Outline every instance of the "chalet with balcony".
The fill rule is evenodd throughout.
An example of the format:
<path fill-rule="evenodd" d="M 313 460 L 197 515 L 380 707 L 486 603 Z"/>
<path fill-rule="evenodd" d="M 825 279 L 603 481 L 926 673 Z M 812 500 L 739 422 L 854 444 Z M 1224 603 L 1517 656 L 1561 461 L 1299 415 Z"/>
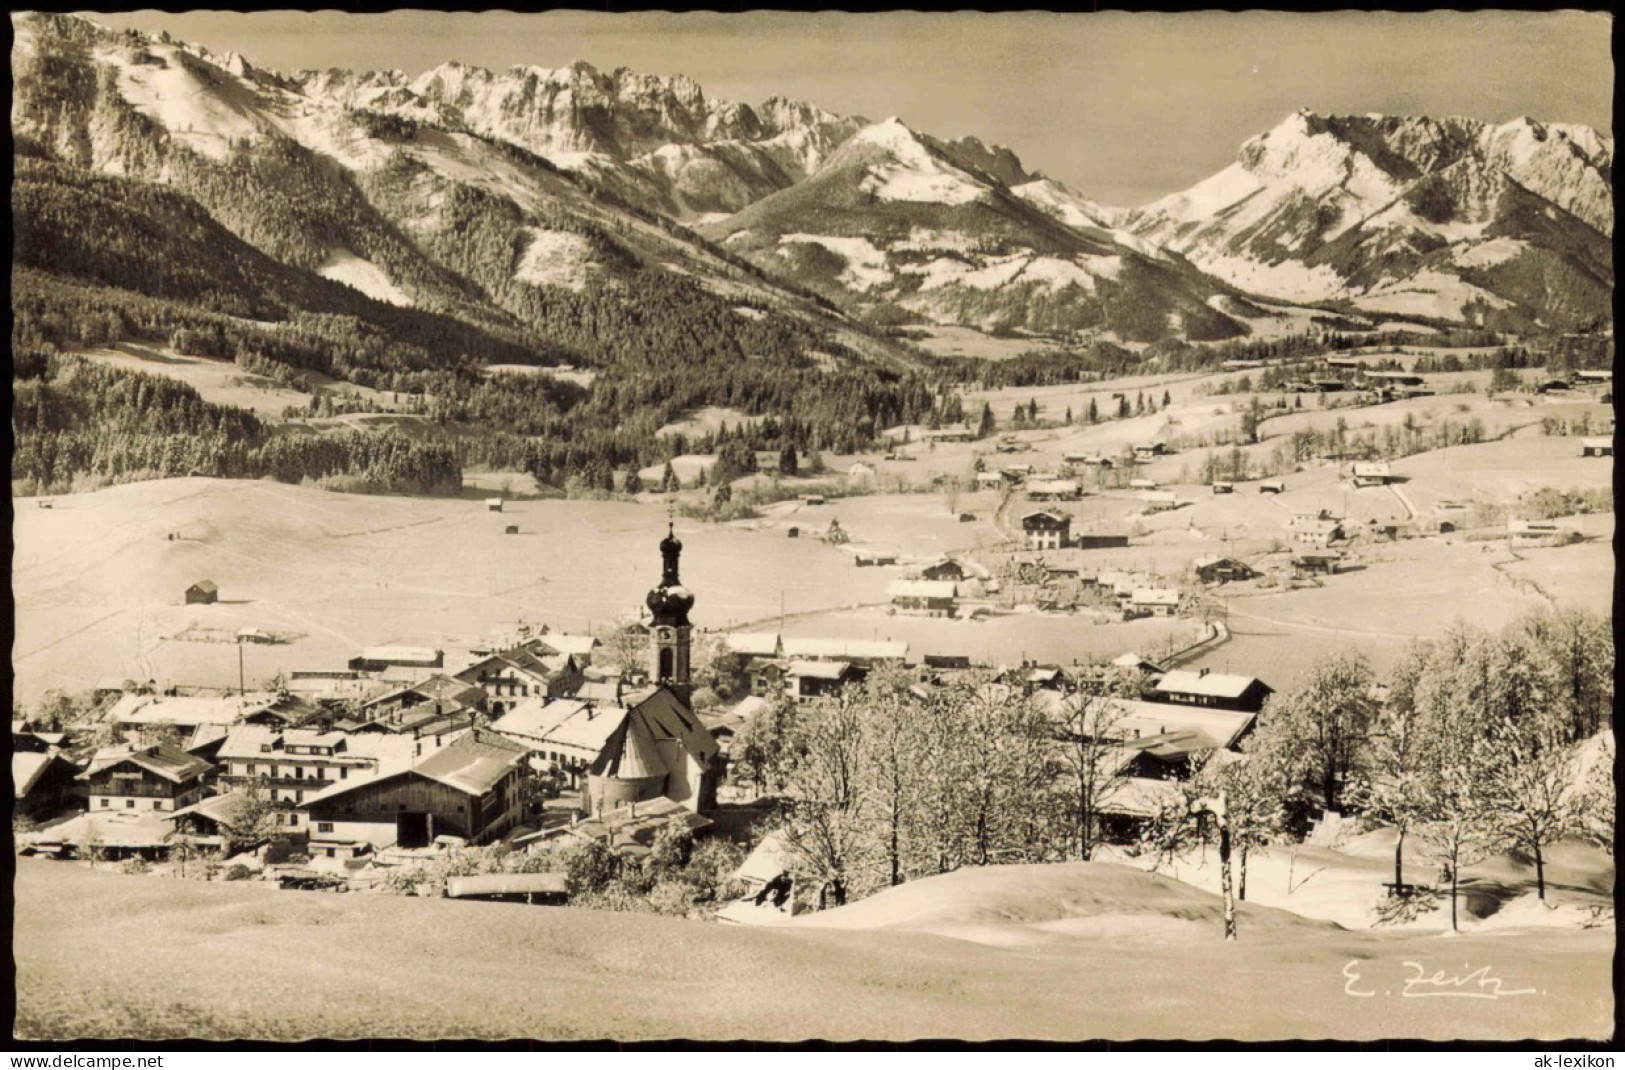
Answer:
<path fill-rule="evenodd" d="M 202 797 L 205 777 L 211 772 L 211 764 L 171 744 L 157 744 L 137 749 L 109 748 L 98 752 L 86 770 L 76 778 L 84 783 L 90 812 L 113 811 L 173 811 L 190 804 Z"/>

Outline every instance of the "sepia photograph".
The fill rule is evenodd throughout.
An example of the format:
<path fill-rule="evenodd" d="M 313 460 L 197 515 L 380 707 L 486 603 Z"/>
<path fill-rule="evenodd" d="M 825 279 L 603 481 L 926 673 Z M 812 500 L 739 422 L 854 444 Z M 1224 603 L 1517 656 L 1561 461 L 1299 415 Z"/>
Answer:
<path fill-rule="evenodd" d="M 11 13 L 13 1040 L 24 1045 L 385 1040 L 641 1044 L 1244 1043 L 1605 1045 L 1616 1040 L 1612 12 L 1163 12 L 149 11 Z"/>

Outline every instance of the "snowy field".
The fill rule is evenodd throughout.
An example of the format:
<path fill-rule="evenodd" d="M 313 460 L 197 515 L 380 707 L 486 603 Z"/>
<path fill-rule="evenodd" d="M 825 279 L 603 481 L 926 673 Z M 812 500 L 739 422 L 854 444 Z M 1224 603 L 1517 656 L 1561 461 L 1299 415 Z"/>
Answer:
<path fill-rule="evenodd" d="M 1604 1037 L 1612 1030 L 1612 929 L 1504 928 L 1442 940 L 1435 931 L 1366 933 L 1256 903 L 1240 906 L 1240 941 L 1221 940 L 1219 901 L 1191 885 L 1109 864 L 972 869 L 909 884 L 792 927 L 760 929 L 645 915 L 353 894 L 341 896 L 273 891 L 257 883 L 211 884 L 89 871 L 77 865 L 21 859 L 16 884 L 16 1033 L 29 1038 L 104 1036 L 299 1039 L 318 1037 L 769 1040 L 1046 1039 L 1499 1039 Z M 1486 967 L 1504 990 L 1500 999 L 1432 999 L 1404 993 L 1412 962 L 1455 976 Z M 421 982 L 424 961 L 437 963 L 433 985 Z"/>

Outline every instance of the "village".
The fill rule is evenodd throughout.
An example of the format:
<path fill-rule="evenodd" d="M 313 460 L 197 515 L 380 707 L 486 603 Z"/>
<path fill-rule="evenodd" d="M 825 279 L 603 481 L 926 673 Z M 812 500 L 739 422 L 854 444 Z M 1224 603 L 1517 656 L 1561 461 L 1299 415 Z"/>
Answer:
<path fill-rule="evenodd" d="M 1394 373 L 1379 356 L 967 395 L 996 425 L 892 428 L 888 450 L 779 472 L 784 456 L 762 451 L 723 512 L 709 457 L 675 458 L 672 485 L 610 501 L 549 501 L 511 473 L 471 473 L 464 497 L 436 502 L 197 478 L 21 502 L 19 700 L 13 711 L 14 835 L 32 881 L 92 875 L 141 896 L 149 889 L 274 892 L 277 913 L 338 894 L 370 916 L 390 901 L 527 904 L 560 923 L 606 911 L 664 914 L 719 931 L 860 927 L 980 910 L 978 895 L 1012 896 L 1040 915 L 1109 868 L 1181 887 L 1212 938 L 1271 939 L 1272 912 L 1352 931 L 1496 933 L 1518 924 L 1562 940 L 1604 923 L 1613 865 L 1598 854 L 1613 728 L 1598 569 L 1610 567 L 1611 512 L 1597 511 L 1612 474 L 1611 376 L 1526 379 L 1489 396 L 1488 372 Z M 1452 855 L 1433 840 L 1445 817 L 1396 794 L 1384 740 L 1405 717 L 1444 731 L 1462 676 L 1485 658 L 1552 658 L 1568 641 L 1587 682 L 1551 710 L 1562 742 L 1552 812 L 1530 849 L 1501 823 Z M 1125 885 L 1110 911 L 1154 911 L 1163 884 Z M 1429 658 L 1451 643 L 1486 652 L 1454 669 Z M 939 931 L 993 944 L 1013 937 L 955 924 Z M 1077 414 L 1121 404 L 1128 415 L 1095 421 Z M 1021 881 L 974 892 L 972 874 Z M 1481 438 L 1440 431 L 1477 419 Z M 1063 884 L 1042 893 L 1035 865 Z M 899 810 L 876 808 L 889 782 Z"/>

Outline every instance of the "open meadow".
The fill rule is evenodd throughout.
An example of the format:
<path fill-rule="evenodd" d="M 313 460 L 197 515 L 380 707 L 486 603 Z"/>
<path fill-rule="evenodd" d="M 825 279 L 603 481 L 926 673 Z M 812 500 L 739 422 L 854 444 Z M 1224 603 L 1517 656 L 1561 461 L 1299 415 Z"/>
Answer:
<path fill-rule="evenodd" d="M 1165 877 L 1099 863 L 988 867 L 915 882 L 787 928 L 751 928 L 657 916 L 372 895 L 281 892 L 259 882 L 224 884 L 91 872 L 75 865 L 22 859 L 16 883 L 17 1032 L 21 1037 L 228 1037 L 291 1041 L 320 1037 L 774 1040 L 1045 1039 L 1602 1039 L 1612 1030 L 1612 928 L 1498 930 L 1442 940 L 1436 930 L 1360 932 L 1267 906 L 1239 905 L 1240 941 L 1223 942 L 1216 896 Z M 1466 989 L 1500 998 L 1428 998 L 1464 989 L 1434 978 L 1465 978 Z"/>

